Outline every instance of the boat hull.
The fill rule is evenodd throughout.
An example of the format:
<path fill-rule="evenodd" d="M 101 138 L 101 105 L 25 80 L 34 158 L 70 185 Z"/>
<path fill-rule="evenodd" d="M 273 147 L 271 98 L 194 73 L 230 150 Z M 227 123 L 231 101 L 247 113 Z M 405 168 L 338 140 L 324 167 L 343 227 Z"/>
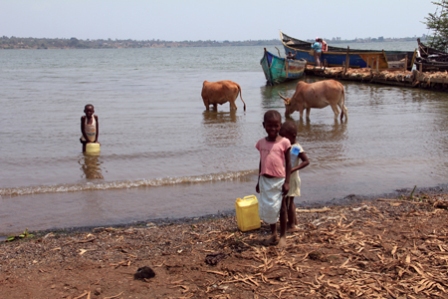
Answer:
<path fill-rule="evenodd" d="M 305 69 L 307 61 L 303 60 L 294 60 L 282 58 L 275 55 L 269 52 L 265 49 L 263 57 L 260 62 L 267 81 L 267 85 L 275 85 L 286 81 L 293 80 L 301 78 L 304 74 Z"/>
<path fill-rule="evenodd" d="M 425 72 L 443 72 L 448 70 L 448 53 L 430 47 L 422 43 L 421 43 L 420 39 L 417 39 L 419 52 L 418 51 L 417 63 L 417 67 L 420 71 Z"/>
<path fill-rule="evenodd" d="M 329 46 L 328 51 L 321 53 L 321 61 L 323 65 L 331 67 L 339 66 L 345 66 L 351 68 L 364 68 L 368 67 L 380 70 L 391 68 L 388 63 L 391 59 L 398 60 L 408 57 L 408 63 L 407 68 L 412 67 L 413 52 L 399 51 L 392 51 L 362 50 L 346 49 L 338 47 Z M 296 59 L 305 59 L 310 65 L 316 65 L 316 64 L 311 47 L 312 43 L 293 38 L 281 32 L 280 33 L 280 39 L 284 47 L 285 53 L 293 53 Z"/>

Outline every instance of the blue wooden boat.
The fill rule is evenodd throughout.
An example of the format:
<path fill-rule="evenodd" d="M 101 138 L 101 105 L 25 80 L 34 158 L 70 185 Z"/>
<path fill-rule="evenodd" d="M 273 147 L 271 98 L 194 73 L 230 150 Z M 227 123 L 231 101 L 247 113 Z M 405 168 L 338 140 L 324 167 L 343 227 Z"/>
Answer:
<path fill-rule="evenodd" d="M 271 53 L 264 48 L 264 53 L 263 57 L 260 62 L 267 81 L 267 84 L 272 86 L 289 80 L 293 80 L 298 79 L 304 75 L 306 64 L 306 60 L 298 60 L 288 59 L 282 58 Z"/>
<path fill-rule="evenodd" d="M 345 66 L 348 61 L 347 67 L 352 68 L 364 68 L 368 67 L 381 70 L 393 68 L 391 65 L 395 62 L 400 61 L 407 60 L 407 69 L 411 69 L 415 58 L 415 52 L 401 51 L 397 51 L 361 50 L 328 46 L 328 51 L 322 52 L 321 61 L 325 66 L 333 67 L 338 66 Z M 284 47 L 285 53 L 293 53 L 296 59 L 305 59 L 311 65 L 315 65 L 315 63 L 312 48 L 311 49 L 312 43 L 294 38 L 280 32 L 280 39 Z"/>

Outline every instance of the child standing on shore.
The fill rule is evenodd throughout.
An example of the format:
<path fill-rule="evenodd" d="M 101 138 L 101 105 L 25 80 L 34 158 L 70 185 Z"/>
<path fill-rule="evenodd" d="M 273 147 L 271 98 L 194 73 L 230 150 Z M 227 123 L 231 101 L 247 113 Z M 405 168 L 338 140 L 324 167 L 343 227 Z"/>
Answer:
<path fill-rule="evenodd" d="M 301 181 L 299 175 L 299 170 L 309 165 L 309 161 L 307 156 L 301 145 L 296 141 L 297 133 L 297 128 L 296 124 L 292 121 L 286 121 L 282 126 L 279 134 L 289 140 L 291 144 L 290 156 L 291 164 L 291 173 L 290 178 L 289 191 L 286 197 L 286 203 L 288 211 L 287 231 L 293 232 L 297 230 L 296 225 L 298 224 L 296 212 L 296 207 L 294 203 L 294 197 L 298 197 L 301 196 L 300 187 L 301 189 Z"/>
<path fill-rule="evenodd" d="M 99 128 L 98 116 L 94 114 L 95 110 L 93 104 L 86 104 L 84 110 L 85 115 L 81 117 L 81 129 L 82 135 L 80 141 L 83 145 L 82 149 L 85 153 L 87 143 L 94 143 L 98 142 Z"/>
<path fill-rule="evenodd" d="M 286 246 L 286 228 L 287 214 L 286 203 L 283 199 L 289 190 L 289 186 L 291 167 L 289 150 L 291 145 L 289 139 L 279 136 L 279 132 L 281 128 L 281 116 L 279 112 L 275 110 L 269 110 L 264 115 L 263 127 L 268 135 L 257 142 L 256 147 L 260 153 L 259 173 L 258 180 L 256 187 L 256 192 L 260 193 L 259 206 L 259 213 L 262 220 L 270 225 L 272 236 L 267 240 L 266 245 L 277 245 L 280 247 Z M 280 238 L 278 238 L 277 231 L 277 222 L 280 217 Z"/>

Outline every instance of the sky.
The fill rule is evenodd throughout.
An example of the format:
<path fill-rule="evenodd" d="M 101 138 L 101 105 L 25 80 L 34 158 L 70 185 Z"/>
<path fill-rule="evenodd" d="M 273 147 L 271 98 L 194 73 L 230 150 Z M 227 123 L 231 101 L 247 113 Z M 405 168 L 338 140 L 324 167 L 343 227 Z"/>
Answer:
<path fill-rule="evenodd" d="M 279 38 L 279 30 L 297 39 L 313 39 L 317 36 L 328 39 L 339 37 L 343 39 L 390 37 L 413 37 L 431 33 L 423 23 L 428 14 L 436 12 L 437 6 L 430 0 L 286 0 L 280 1 L 268 0 L 89 0 L 0 0 L 0 36 L 6 36 L 44 38 L 113 39 L 184 41 L 211 40 L 222 41 L 269 40 Z"/>

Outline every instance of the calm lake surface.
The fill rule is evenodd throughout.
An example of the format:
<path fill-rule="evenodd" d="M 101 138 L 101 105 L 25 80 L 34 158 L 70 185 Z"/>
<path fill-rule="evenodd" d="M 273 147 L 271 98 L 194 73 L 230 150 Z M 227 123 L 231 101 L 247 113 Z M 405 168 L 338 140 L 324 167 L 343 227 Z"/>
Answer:
<path fill-rule="evenodd" d="M 233 210 L 236 198 L 255 193 L 259 156 L 254 144 L 265 135 L 261 119 L 268 109 L 278 109 L 283 116 L 284 108 L 279 92 L 292 96 L 296 82 L 270 87 L 265 85 L 265 79 L 259 63 L 264 49 L 260 47 L 80 50 L 0 50 L 0 105 L 1 166 L 0 177 L 0 234 L 20 232 L 26 228 L 33 230 L 128 223 L 163 218 L 193 217 Z M 365 196 L 390 193 L 396 190 L 440 186 L 447 184 L 448 170 L 448 93 L 377 85 L 342 82 L 346 89 L 349 118 L 347 123 L 334 122 L 331 108 L 311 111 L 311 121 L 300 121 L 298 113 L 292 115 L 299 128 L 298 139 L 309 156 L 311 165 L 300 172 L 302 180 L 302 197 L 295 200 L 302 204 L 324 203 L 353 194 Z M 217 112 L 206 112 L 200 95 L 203 80 L 214 81 L 231 79 L 241 85 L 243 98 L 247 106 L 245 113 L 240 98 L 236 103 L 239 108 L 235 113 L 230 113 L 228 104 L 219 107 Z M 95 158 L 81 154 L 80 133 L 80 118 L 86 103 L 94 104 L 100 123 L 101 154 Z M 369 44 L 370 49 L 414 50 L 417 42 Z M 276 47 L 267 47 L 270 52 L 277 53 Z M 357 43 L 349 48 L 363 48 Z M 306 77 L 309 82 L 320 78 Z"/>

